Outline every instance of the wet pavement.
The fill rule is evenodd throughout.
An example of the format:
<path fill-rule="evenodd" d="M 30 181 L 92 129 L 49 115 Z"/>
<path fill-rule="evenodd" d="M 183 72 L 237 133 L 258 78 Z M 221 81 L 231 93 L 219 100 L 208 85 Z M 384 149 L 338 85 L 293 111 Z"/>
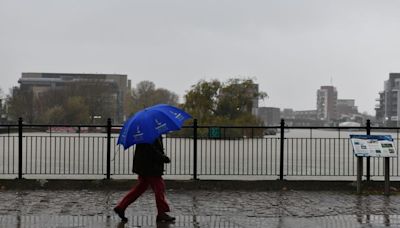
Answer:
<path fill-rule="evenodd" d="M 166 227 L 216 227 L 220 228 L 231 227 L 263 227 L 267 228 L 312 227 L 400 227 L 400 195 L 383 196 L 379 194 L 359 196 L 349 192 L 327 191 L 241 191 L 228 190 L 224 191 L 208 190 L 168 190 L 167 195 L 172 210 L 170 214 L 177 218 L 176 223 L 156 223 L 155 218 L 156 212 L 154 199 L 151 190 L 148 191 L 127 209 L 126 214 L 129 220 L 127 224 L 122 224 L 117 216 L 112 212 L 112 208 L 127 191 L 75 190 L 56 191 L 52 190 L 1 190 L 0 195 L 0 227 L 57 227 L 61 228 L 70 227 L 153 227 L 161 228 Z"/>

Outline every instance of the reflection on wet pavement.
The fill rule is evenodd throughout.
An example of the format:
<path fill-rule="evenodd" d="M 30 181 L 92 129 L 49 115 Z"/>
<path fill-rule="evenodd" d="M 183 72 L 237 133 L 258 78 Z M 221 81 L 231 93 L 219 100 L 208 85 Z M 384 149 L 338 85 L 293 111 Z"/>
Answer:
<path fill-rule="evenodd" d="M 269 191 L 198 191 L 172 190 L 167 192 L 173 214 L 177 219 L 175 223 L 157 223 L 155 219 L 156 211 L 152 191 L 147 192 L 126 210 L 126 214 L 129 220 L 127 224 L 121 223 L 111 209 L 126 192 L 118 191 L 60 191 L 38 190 L 36 191 L 0 191 L 0 227 L 61 227 L 154 227 L 158 228 L 189 227 L 197 228 L 214 227 L 224 228 L 229 227 L 247 228 L 254 227 L 276 228 L 303 227 L 400 227 L 400 196 L 394 195 L 388 197 L 381 195 L 366 195 L 360 196 L 344 192 L 317 191 Z"/>
<path fill-rule="evenodd" d="M 17 216 L 5 215 L 0 215 L 0 223 L 1 227 L 13 227 L 17 228 L 24 227 L 75 227 L 116 227 L 120 228 L 125 227 L 149 227 L 162 228 L 185 227 L 199 228 L 202 227 L 216 227 L 221 228 L 230 227 L 234 228 L 249 227 L 281 228 L 292 227 L 302 228 L 319 227 L 329 227 L 333 228 L 346 227 L 400 227 L 400 215 L 365 215 L 361 216 L 349 215 L 330 216 L 318 217 L 289 217 L 267 218 L 252 218 L 240 216 L 233 218 L 221 216 L 177 216 L 176 222 L 172 223 L 156 223 L 155 220 L 146 216 L 133 216 L 127 217 L 131 220 L 127 223 L 122 223 L 114 216 L 67 216 L 49 215 L 47 216 L 39 215 Z"/>

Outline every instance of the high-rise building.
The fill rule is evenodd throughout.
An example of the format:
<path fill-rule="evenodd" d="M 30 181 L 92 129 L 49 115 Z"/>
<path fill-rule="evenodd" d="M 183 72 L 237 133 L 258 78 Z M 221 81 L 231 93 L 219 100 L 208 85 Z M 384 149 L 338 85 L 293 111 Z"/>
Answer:
<path fill-rule="evenodd" d="M 130 90 L 130 80 L 127 79 L 127 75 L 115 74 L 95 74 L 73 73 L 22 73 L 22 77 L 18 81 L 20 84 L 21 89 L 30 89 L 35 96 L 39 97 L 43 93 L 52 89 L 58 89 L 63 88 L 74 83 L 79 84 L 89 83 L 94 84 L 103 85 L 109 88 L 110 94 L 104 102 L 112 106 L 115 111 L 114 115 L 105 117 L 104 118 L 111 117 L 114 123 L 122 123 L 124 120 L 124 101 L 126 93 Z"/>
<path fill-rule="evenodd" d="M 338 119 L 337 112 L 337 97 L 338 97 L 336 88 L 333 86 L 321 86 L 319 90 L 317 92 L 317 116 L 318 120 L 329 121 L 334 121 Z"/>
<path fill-rule="evenodd" d="M 391 126 L 392 127 L 396 126 L 400 126 L 400 73 L 389 73 L 389 79 L 384 82 L 384 91 L 380 92 L 377 101 L 380 103 L 375 107 L 376 113 L 376 119 L 387 126 Z"/>

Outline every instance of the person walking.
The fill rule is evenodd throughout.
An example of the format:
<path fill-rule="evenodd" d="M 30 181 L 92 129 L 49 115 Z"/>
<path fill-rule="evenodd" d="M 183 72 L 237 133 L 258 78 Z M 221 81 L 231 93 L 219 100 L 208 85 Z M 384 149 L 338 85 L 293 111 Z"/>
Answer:
<path fill-rule="evenodd" d="M 162 140 L 162 136 L 161 136 L 155 140 L 153 144 L 149 144 L 145 143 L 136 145 L 135 153 L 133 161 L 133 172 L 139 175 L 137 183 L 121 200 L 114 209 L 114 212 L 120 217 L 122 222 L 127 222 L 128 220 L 125 216 L 125 209 L 147 190 L 150 185 L 155 195 L 157 213 L 156 222 L 171 222 L 176 219 L 165 212 L 170 212 L 170 209 L 166 199 L 165 190 L 165 183 L 162 177 L 164 170 L 164 163 L 170 163 L 169 157 L 165 155 Z"/>

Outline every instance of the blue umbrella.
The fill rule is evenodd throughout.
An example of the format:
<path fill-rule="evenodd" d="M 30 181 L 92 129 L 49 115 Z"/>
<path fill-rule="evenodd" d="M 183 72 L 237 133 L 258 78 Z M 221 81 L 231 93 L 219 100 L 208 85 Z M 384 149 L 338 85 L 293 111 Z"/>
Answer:
<path fill-rule="evenodd" d="M 156 138 L 163 134 L 173 131 L 181 129 L 182 126 L 185 120 L 192 118 L 189 114 L 182 110 L 176 107 L 169 105 L 163 104 L 159 104 L 144 109 L 138 112 L 133 116 L 128 119 L 124 124 L 123 128 L 121 129 L 117 144 L 121 144 L 126 149 L 135 144 L 146 143 L 153 143 Z"/>

